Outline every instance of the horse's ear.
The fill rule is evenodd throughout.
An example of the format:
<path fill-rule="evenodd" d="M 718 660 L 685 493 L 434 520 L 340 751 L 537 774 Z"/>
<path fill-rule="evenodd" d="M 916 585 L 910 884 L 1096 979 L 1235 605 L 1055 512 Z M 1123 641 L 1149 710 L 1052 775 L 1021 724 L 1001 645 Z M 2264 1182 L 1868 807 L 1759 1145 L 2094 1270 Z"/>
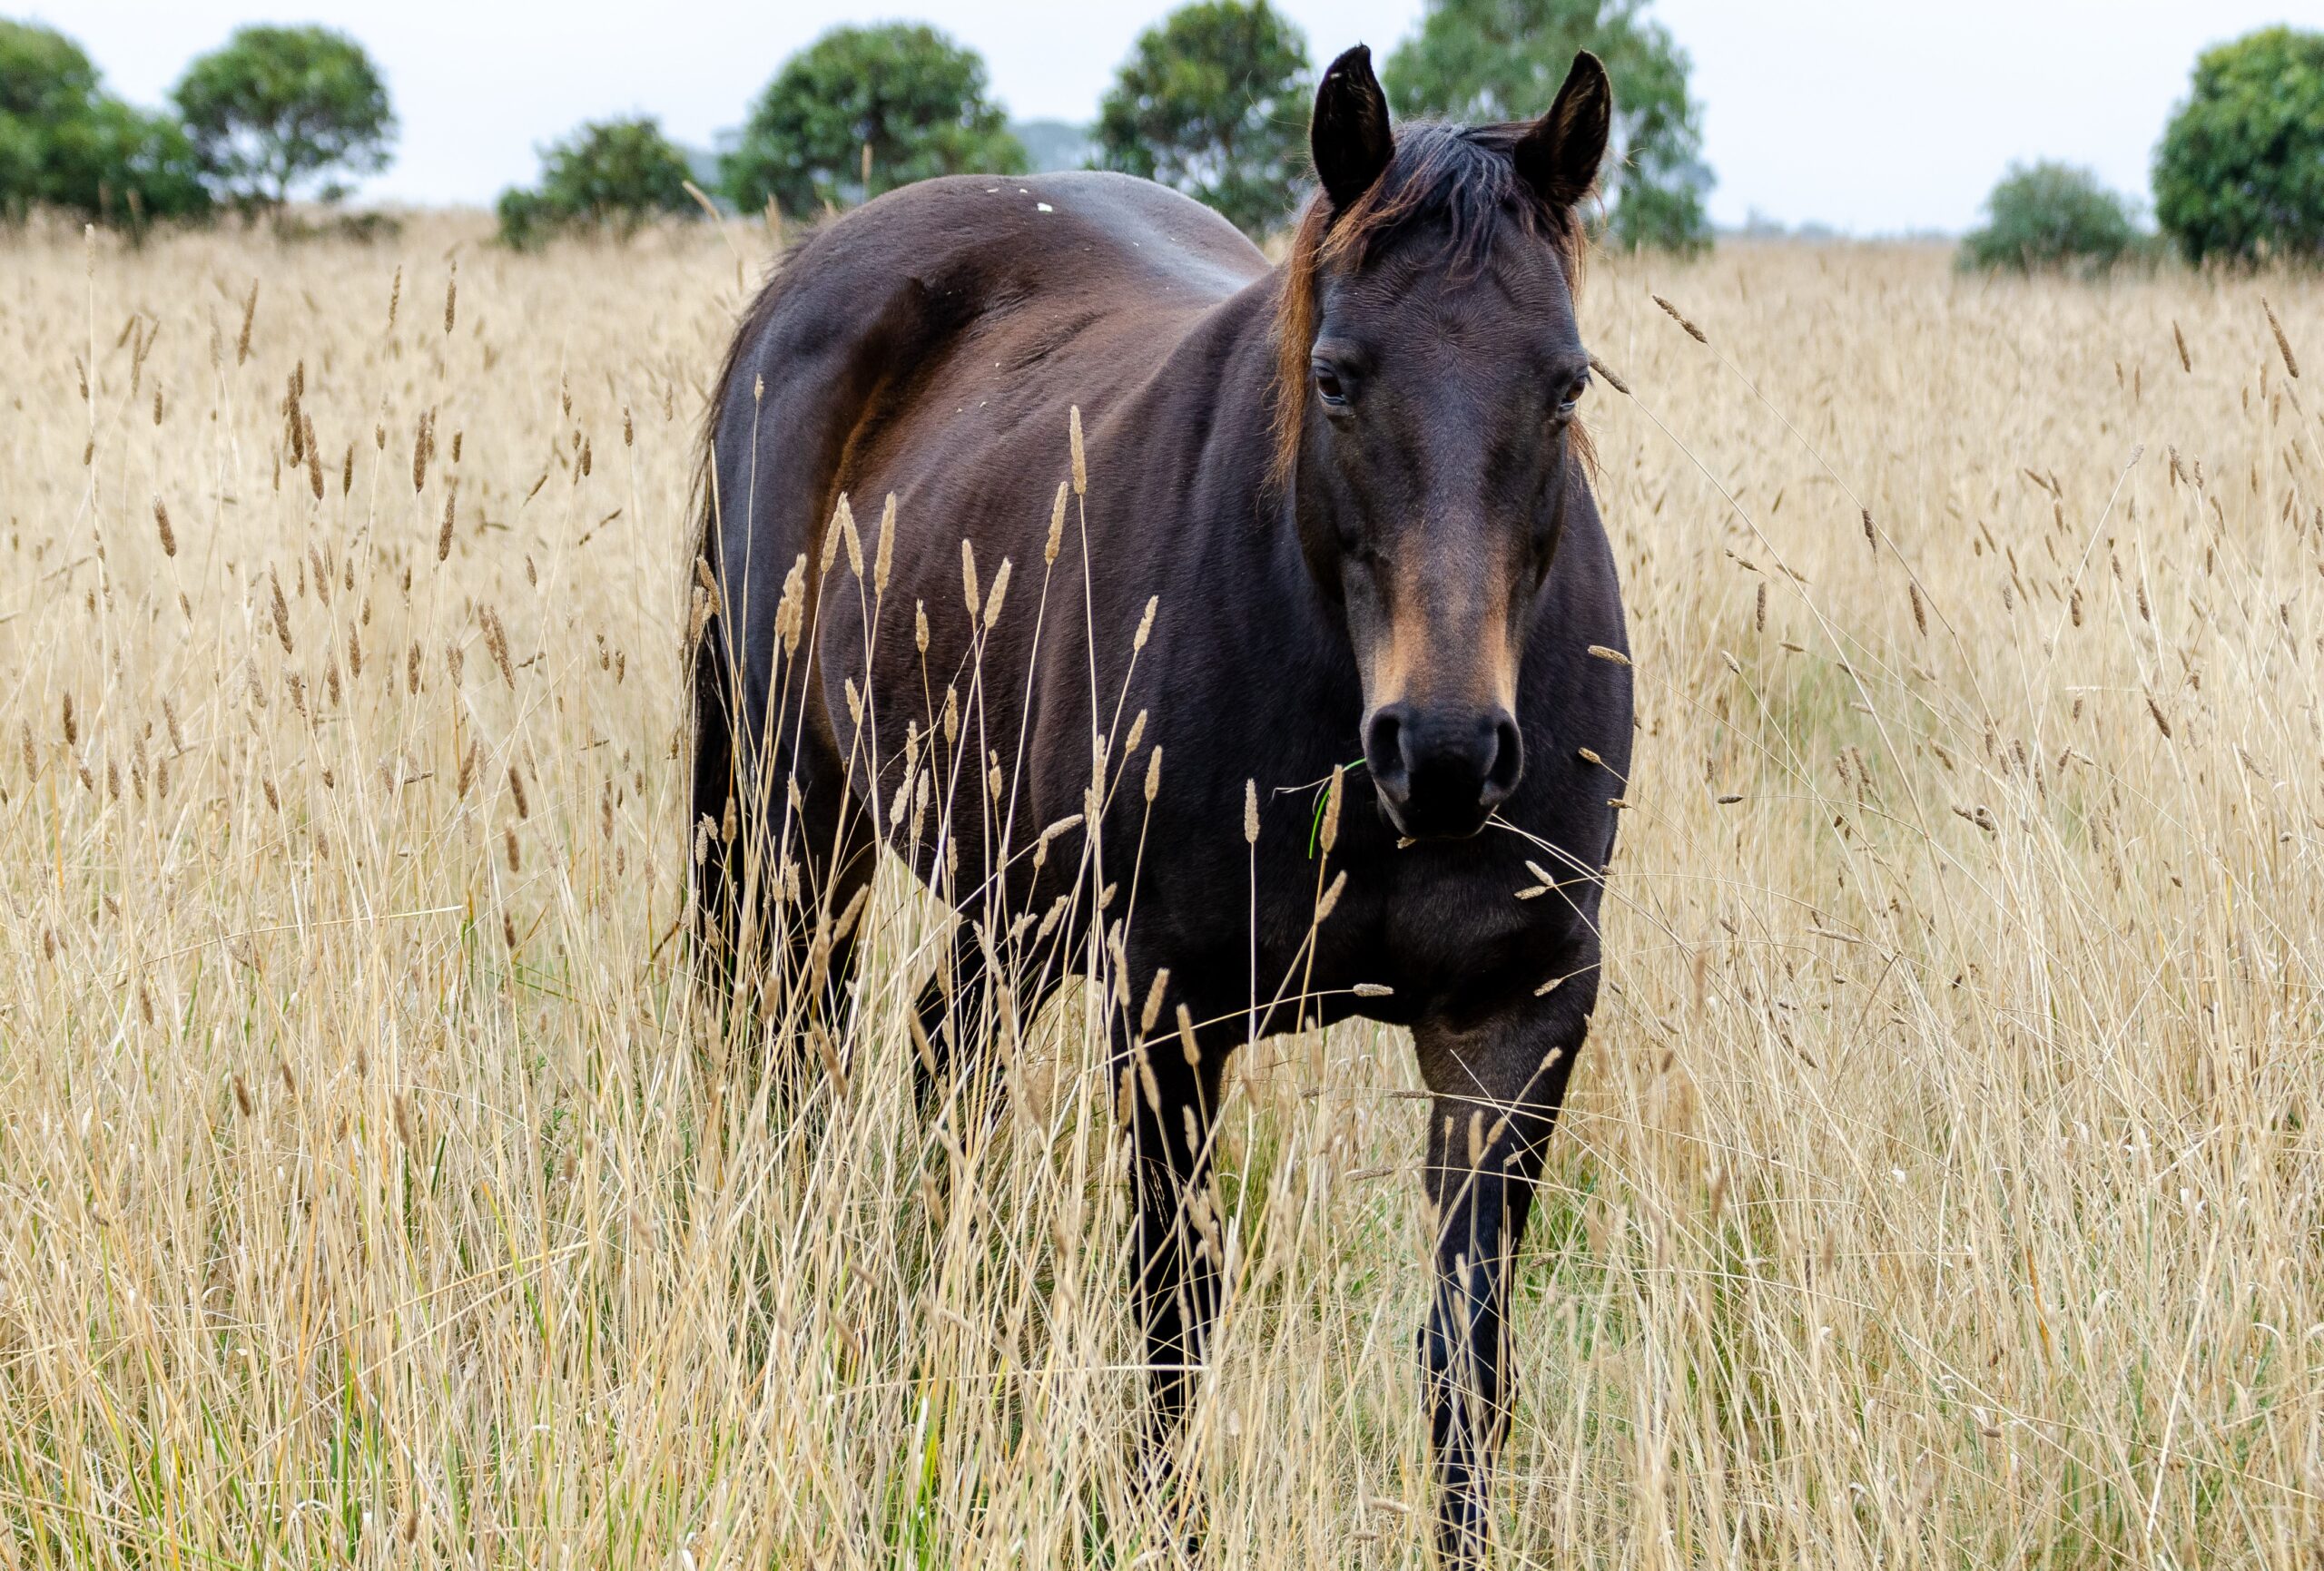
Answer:
<path fill-rule="evenodd" d="M 1311 153 L 1324 192 L 1335 209 L 1345 209 L 1364 195 L 1386 170 L 1394 150 L 1385 95 L 1373 70 L 1368 47 L 1359 44 L 1339 55 L 1326 71 L 1318 88 L 1311 126 Z"/>
<path fill-rule="evenodd" d="M 1556 209 L 1568 209 L 1583 199 L 1594 186 L 1609 138 L 1612 103 L 1611 88 L 1602 64 L 1593 53 L 1578 52 L 1567 78 L 1548 112 L 1521 136 L 1512 152 L 1518 171 L 1546 203 Z"/>

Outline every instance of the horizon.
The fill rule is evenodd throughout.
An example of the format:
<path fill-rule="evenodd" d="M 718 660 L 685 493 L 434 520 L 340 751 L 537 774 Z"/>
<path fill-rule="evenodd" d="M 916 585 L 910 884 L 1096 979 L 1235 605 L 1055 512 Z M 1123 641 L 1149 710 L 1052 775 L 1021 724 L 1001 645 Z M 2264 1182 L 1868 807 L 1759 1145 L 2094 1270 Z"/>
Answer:
<path fill-rule="evenodd" d="M 2264 25 L 2290 23 L 2280 0 L 2221 0 L 2196 16 L 2165 0 L 2060 0 L 2016 5 L 1978 0 L 1937 15 L 1871 14 L 1844 0 L 1787 0 L 1743 14 L 1715 0 L 1655 0 L 1643 14 L 1667 27 L 1693 61 L 1690 88 L 1702 109 L 1705 160 L 1716 178 L 1707 203 L 1715 226 L 1732 234 L 1758 221 L 1850 239 L 1955 237 L 1977 223 L 1985 196 L 2012 164 L 2053 160 L 2089 168 L 2147 215 L 2152 151 L 2202 50 Z M 69 15 L 41 6 L 25 14 L 76 38 L 114 93 L 147 107 L 160 104 L 188 63 L 249 21 L 320 22 L 351 34 L 380 62 L 401 124 L 393 164 L 353 188 L 359 201 L 390 207 L 487 207 L 501 189 L 537 179 L 538 150 L 586 120 L 647 113 L 684 147 L 714 150 L 785 58 L 832 27 L 854 21 L 925 20 L 984 57 L 994 96 L 1012 123 L 1054 120 L 1084 126 L 1135 38 L 1169 8 L 1157 3 L 1089 5 L 1067 0 L 942 0 L 872 8 L 838 0 L 798 0 L 776 15 L 703 0 L 648 18 L 608 0 L 577 0 L 547 32 L 521 8 L 417 0 L 388 13 L 345 0 L 254 11 L 242 0 L 75 0 Z M 1305 34 L 1316 66 L 1352 43 L 1368 43 L 1382 64 L 1419 25 L 1422 0 L 1275 0 Z M 524 62 L 478 93 L 478 62 Z M 715 26 L 731 36 L 706 55 L 686 38 Z"/>

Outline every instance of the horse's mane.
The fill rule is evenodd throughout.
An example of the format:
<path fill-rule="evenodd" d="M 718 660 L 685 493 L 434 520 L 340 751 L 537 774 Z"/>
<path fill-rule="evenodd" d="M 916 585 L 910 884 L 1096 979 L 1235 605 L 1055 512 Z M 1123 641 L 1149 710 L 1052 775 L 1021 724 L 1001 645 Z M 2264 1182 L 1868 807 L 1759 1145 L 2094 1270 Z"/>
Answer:
<path fill-rule="evenodd" d="M 1552 211 L 1520 178 L 1511 152 L 1531 123 L 1510 123 L 1471 127 L 1423 123 L 1399 130 L 1389 166 L 1359 200 L 1337 211 L 1320 191 L 1305 206 L 1295 231 L 1276 313 L 1276 362 L 1272 416 L 1273 457 L 1269 476 L 1278 492 L 1288 484 L 1297 461 L 1321 286 L 1329 274 L 1354 271 L 1390 241 L 1423 225 L 1440 231 L 1438 265 L 1466 271 L 1481 268 L 1498 237 L 1512 229 L 1521 241 L 1547 245 L 1555 256 L 1571 290 L 1579 294 L 1586 237 L 1579 203 Z"/>

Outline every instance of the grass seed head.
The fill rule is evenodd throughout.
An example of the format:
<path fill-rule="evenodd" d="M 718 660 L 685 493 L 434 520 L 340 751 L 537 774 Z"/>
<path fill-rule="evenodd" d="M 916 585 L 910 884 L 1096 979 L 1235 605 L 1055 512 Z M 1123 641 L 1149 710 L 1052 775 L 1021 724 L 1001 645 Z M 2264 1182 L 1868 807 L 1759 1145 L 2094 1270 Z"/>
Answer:
<path fill-rule="evenodd" d="M 863 577 L 864 564 L 862 547 L 852 507 L 846 496 L 843 492 L 839 499 L 836 515 L 841 537 L 844 545 L 852 574 L 860 580 Z"/>
<path fill-rule="evenodd" d="M 1346 887 L 1348 872 L 1343 868 L 1336 874 L 1316 905 L 1314 918 L 1315 925 L 1319 926 L 1332 914 Z"/>
<path fill-rule="evenodd" d="M 251 337 L 259 292 L 259 280 L 253 278 L 244 303 L 240 331 L 237 340 L 235 362 L 238 368 L 247 361 L 250 353 Z"/>
<path fill-rule="evenodd" d="M 2296 358 L 2280 322 L 2273 309 L 2271 303 L 2262 296 L 2261 304 L 2289 376 L 2296 381 L 2300 374 Z"/>
<path fill-rule="evenodd" d="M 1674 320 L 1697 342 L 1708 345 L 1709 341 L 1705 333 L 1683 314 L 1679 309 L 1664 297 L 1658 294 L 1651 296 L 1655 304 Z"/>
<path fill-rule="evenodd" d="M 292 633 L 287 603 L 278 574 L 273 567 L 268 569 L 271 590 L 271 606 L 273 624 L 284 653 L 288 655 L 294 653 Z"/>
<path fill-rule="evenodd" d="M 873 586 L 875 595 L 883 595 L 891 577 L 897 504 L 895 495 L 891 492 L 886 496 L 880 523 L 880 539 L 874 555 Z"/>
<path fill-rule="evenodd" d="M 1003 604 L 1012 571 L 1011 559 L 1004 557 L 996 574 L 982 610 L 983 623 L 989 630 L 997 621 Z"/>
<path fill-rule="evenodd" d="M 1590 358 L 1589 363 L 1595 374 L 1609 384 L 1617 393 L 1627 397 L 1630 395 L 1630 389 L 1623 378 L 1596 355 L 1592 354 Z"/>

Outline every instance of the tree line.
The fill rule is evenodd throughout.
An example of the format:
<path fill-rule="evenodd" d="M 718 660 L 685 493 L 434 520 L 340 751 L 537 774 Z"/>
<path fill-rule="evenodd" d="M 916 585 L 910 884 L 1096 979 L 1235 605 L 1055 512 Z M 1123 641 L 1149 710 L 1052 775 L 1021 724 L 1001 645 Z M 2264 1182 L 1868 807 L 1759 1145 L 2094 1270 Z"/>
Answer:
<path fill-rule="evenodd" d="M 278 211 L 293 199 L 337 200 L 348 182 L 387 167 L 398 129 L 382 74 L 356 40 L 324 26 L 247 26 L 189 65 L 162 112 L 142 110 L 106 92 L 85 51 L 53 27 L 0 20 L 0 220 L 47 207 L 131 229 L 228 210 Z M 714 198 L 737 211 L 814 217 L 918 180 L 950 172 L 1021 173 L 1029 163 L 976 53 L 925 23 L 835 27 L 781 64 L 704 180 L 651 116 L 589 122 L 544 149 L 537 183 L 503 192 L 497 206 L 504 240 L 523 247 L 574 229 L 625 232 L 660 216 L 697 217 Z M 1686 53 L 1640 0 L 1426 0 L 1417 30 L 1387 55 L 1382 75 L 1399 115 L 1475 123 L 1524 117 L 1548 102 L 1576 49 L 1590 48 L 1607 64 L 1618 106 L 1600 215 L 1604 237 L 1620 246 L 1695 250 L 1709 243 L 1700 115 Z M 1206 202 L 1256 236 L 1287 222 L 1309 182 L 1305 126 L 1315 81 L 1307 40 L 1268 0 L 1190 0 L 1141 34 L 1104 96 L 1090 134 L 1091 164 L 1155 179 Z M 2154 154 L 2154 216 L 2164 236 L 2189 260 L 2324 259 L 2324 33 L 2274 26 L 2204 53 Z M 2130 204 L 2082 169 L 2043 163 L 2013 169 L 1987 201 L 1990 221 L 1964 241 L 1965 266 L 2103 266 L 2142 247 Z"/>
<path fill-rule="evenodd" d="M 1712 180 L 1701 155 L 1700 110 L 1688 91 L 1689 61 L 1666 29 L 1644 15 L 1646 0 L 1428 0 L 1417 32 L 1390 54 L 1382 74 L 1402 115 L 1477 122 L 1535 115 L 1551 101 L 1577 49 L 1590 48 L 1608 63 L 1619 109 L 1608 209 L 1610 231 L 1620 243 L 1696 250 L 1710 238 L 1704 200 Z M 838 27 L 788 61 L 753 106 L 736 144 L 721 162 L 728 196 L 751 211 L 771 201 L 792 213 L 842 206 L 929 174 L 974 170 L 1015 173 L 1025 162 L 974 52 L 921 24 Z M 1280 227 L 1292 216 L 1309 182 L 1305 132 L 1316 72 L 1305 34 L 1266 0 L 1192 0 L 1142 33 L 1101 101 L 1092 135 L 1094 165 L 1157 180 L 1212 206 L 1254 235 Z"/>
<path fill-rule="evenodd" d="M 155 220 L 201 218 L 217 205 L 276 208 L 300 194 L 336 200 L 342 180 L 386 168 L 397 128 L 383 78 L 362 47 L 345 35 L 320 26 L 249 26 L 192 63 L 172 90 L 168 112 L 144 112 L 107 92 L 84 50 L 56 29 L 0 19 L 0 215 L 20 219 L 34 207 L 54 207 L 94 221 L 139 229 Z"/>
<path fill-rule="evenodd" d="M 947 172 L 1021 173 L 1028 164 L 977 53 L 921 23 L 838 26 L 786 61 L 757 99 L 719 164 L 722 193 L 736 210 L 808 215 L 856 204 L 900 185 Z M 1699 109 L 1688 93 L 1689 61 L 1664 27 L 1643 15 L 1645 0 L 1430 0 L 1418 32 L 1389 58 L 1385 74 L 1402 114 L 1475 121 L 1533 114 L 1551 97 L 1576 49 L 1591 48 L 1609 63 L 1620 107 L 1615 143 L 1627 153 L 1609 184 L 1609 231 L 1620 243 L 1694 250 L 1709 241 Z M 1156 179 L 1206 203 L 1256 236 L 1285 224 L 1308 182 L 1305 130 L 1315 71 L 1305 37 L 1266 0 L 1192 0 L 1142 33 L 1101 102 L 1092 135 L 1092 165 Z M 573 222 L 633 224 L 646 215 L 687 211 L 684 159 L 648 119 L 592 123 L 546 152 L 542 184 L 501 198 L 504 234 L 524 244 Z M 617 162 L 630 172 L 620 201 L 602 179 L 593 200 L 580 189 Z"/>
<path fill-rule="evenodd" d="M 87 54 L 58 31 L 36 24 L 0 22 L 0 214 L 19 218 L 36 206 L 127 226 L 202 216 L 221 205 L 258 212 L 301 197 L 333 200 L 345 182 L 385 168 L 398 130 L 381 74 L 355 39 L 324 27 L 247 26 L 189 67 L 165 112 L 141 111 L 103 90 Z M 692 163 L 650 115 L 589 122 L 543 149 L 539 181 L 503 193 L 497 205 L 504 239 L 526 246 L 574 228 L 626 231 L 660 216 L 694 216 L 712 194 L 738 210 L 810 217 L 936 174 L 1023 172 L 1028 163 L 977 53 L 923 23 L 838 26 L 783 63 L 718 160 L 714 191 L 694 194 Z M 1620 243 L 1693 250 L 1709 242 L 1699 110 L 1688 90 L 1689 60 L 1640 0 L 1429 0 L 1417 32 L 1388 58 L 1385 74 L 1401 114 L 1475 121 L 1531 115 L 1550 100 L 1575 49 L 1590 48 L 1608 63 L 1620 107 L 1606 205 L 1608 230 Z M 1098 107 L 1091 164 L 1154 178 L 1210 204 L 1255 235 L 1287 222 L 1309 182 L 1304 133 L 1315 75 L 1307 39 L 1266 0 L 1192 0 L 1142 33 Z"/>

